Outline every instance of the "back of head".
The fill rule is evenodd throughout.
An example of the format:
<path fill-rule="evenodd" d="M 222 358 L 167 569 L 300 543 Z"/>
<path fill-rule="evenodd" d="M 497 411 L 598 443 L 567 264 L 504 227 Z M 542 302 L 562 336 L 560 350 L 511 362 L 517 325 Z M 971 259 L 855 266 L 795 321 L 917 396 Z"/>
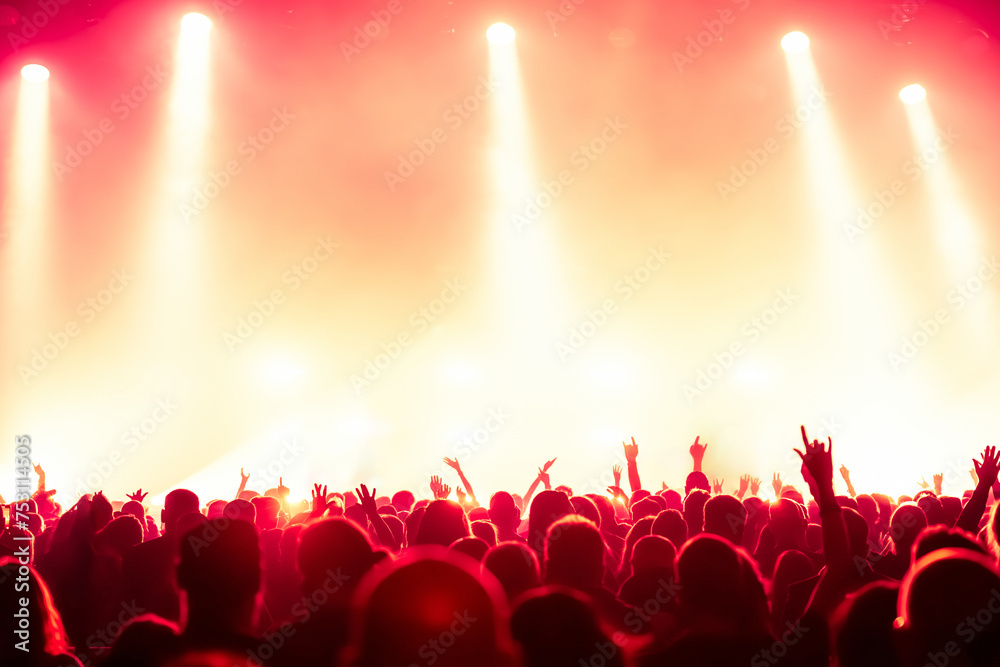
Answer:
<path fill-rule="evenodd" d="M 557 583 L 582 588 L 600 585 L 604 571 L 604 543 L 599 530 L 591 521 L 577 515 L 571 515 L 558 520 L 549 527 L 545 542 L 545 579 L 547 583 Z"/>
<path fill-rule="evenodd" d="M 601 516 L 597 506 L 592 499 L 585 496 L 575 496 L 570 499 L 575 512 L 591 521 L 600 528 L 601 525 Z"/>
<path fill-rule="evenodd" d="M 177 519 L 181 516 L 190 512 L 196 512 L 200 511 L 200 507 L 198 496 L 192 491 L 185 489 L 175 489 L 167 494 L 164 502 L 164 506 L 161 516 L 165 532 L 169 533 L 173 532 Z"/>
<path fill-rule="evenodd" d="M 844 667 L 898 667 L 899 663 L 893 645 L 893 625 L 896 615 L 898 592 L 898 583 L 880 581 L 868 585 L 848 597 L 836 614 L 834 620 L 834 648 L 838 664 Z"/>
<path fill-rule="evenodd" d="M 490 548 L 486 541 L 476 537 L 466 537 L 455 541 L 449 547 L 449 549 L 467 556 L 480 563 Z"/>
<path fill-rule="evenodd" d="M 681 549 L 677 558 L 677 573 L 680 586 L 678 597 L 683 613 L 693 624 L 709 620 L 713 627 L 724 628 L 723 632 L 736 633 L 757 637 L 767 634 L 768 622 L 767 601 L 759 574 L 752 562 L 741 549 L 714 535 L 702 534 L 690 539 Z"/>
<path fill-rule="evenodd" d="M 471 523 L 471 531 L 473 535 L 485 541 L 489 547 L 497 546 L 498 540 L 497 528 L 494 524 L 486 520 L 478 520 Z"/>
<path fill-rule="evenodd" d="M 237 499 L 228 503 L 224 510 L 224 516 L 232 519 L 246 522 L 256 526 L 256 509 L 253 503 L 249 500 Z"/>
<path fill-rule="evenodd" d="M 511 628 L 513 637 L 523 648 L 525 667 L 573 667 L 598 664 L 612 666 L 624 665 L 622 651 L 611 639 L 607 631 L 602 628 L 591 602 L 586 596 L 574 590 L 558 587 L 544 587 L 521 598 L 511 617 Z"/>
<path fill-rule="evenodd" d="M 281 508 L 280 501 L 274 497 L 266 496 L 258 496 L 250 501 L 255 510 L 255 523 L 261 531 L 276 528 L 278 514 Z"/>
<path fill-rule="evenodd" d="M 1000 574 L 994 561 L 981 555 L 962 549 L 941 549 L 923 557 L 908 572 L 901 585 L 896 624 L 898 631 L 896 644 L 904 667 L 922 667 L 930 657 L 940 655 L 952 667 L 975 667 L 1000 664 L 1000 623 L 997 618 L 1000 608 Z"/>
<path fill-rule="evenodd" d="M 704 513 L 704 529 L 706 533 L 716 535 L 725 539 L 735 545 L 741 545 L 746 522 L 747 512 L 741 501 L 730 495 L 719 495 L 711 498 L 706 503 Z"/>
<path fill-rule="evenodd" d="M 508 492 L 502 491 L 498 491 L 491 496 L 489 506 L 489 518 L 498 527 L 505 530 L 516 530 L 517 526 L 520 522 L 520 511 L 517 507 L 513 498 Z"/>
<path fill-rule="evenodd" d="M 683 499 L 678 491 L 674 489 L 667 489 L 661 492 L 661 497 L 665 499 L 667 509 L 674 509 L 680 511 L 683 509 Z"/>
<path fill-rule="evenodd" d="M 557 491 L 542 491 L 536 495 L 532 501 L 529 513 L 529 546 L 539 553 L 544 551 L 546 537 L 549 527 L 555 522 L 561 518 L 574 513 L 573 507 L 566 495 Z"/>
<path fill-rule="evenodd" d="M 807 522 L 805 516 L 803 507 L 793 500 L 786 498 L 781 498 L 770 505 L 768 525 L 777 542 L 804 539 Z"/>
<path fill-rule="evenodd" d="M 664 537 L 672 542 L 675 548 L 679 549 L 687 539 L 687 525 L 681 512 L 675 509 L 670 509 L 660 512 L 654 520 L 651 529 L 651 534 Z"/>
<path fill-rule="evenodd" d="M 402 490 L 397 492 L 392 496 L 391 503 L 398 511 L 410 511 L 415 503 L 415 495 L 410 491 L 406 490 Z"/>
<path fill-rule="evenodd" d="M 224 519 L 210 520 L 183 535 L 180 542 L 180 556 L 177 568 L 177 580 L 180 588 L 186 592 L 188 600 L 194 604 L 211 607 L 241 604 L 255 596 L 260 586 L 261 575 L 260 556 L 257 530 L 250 522 Z"/>
<path fill-rule="evenodd" d="M 711 486 L 707 477 L 703 472 L 697 471 L 693 471 L 687 475 L 685 483 L 685 498 L 695 489 L 700 489 L 710 493 L 711 489 Z"/>
<path fill-rule="evenodd" d="M 617 523 L 615 515 L 615 510 L 613 505 L 607 497 L 599 494 L 586 494 L 586 497 L 590 499 L 596 506 L 601 517 L 601 522 L 598 526 L 603 530 L 607 530 Z"/>
<path fill-rule="evenodd" d="M 113 550 L 122 555 L 130 547 L 143 542 L 143 527 L 139 520 L 131 514 L 127 514 L 114 519 L 98 532 L 95 538 L 95 543 Z"/>
<path fill-rule="evenodd" d="M 640 538 L 635 544 L 631 559 L 633 574 L 674 569 L 674 561 L 676 557 L 676 550 L 673 544 L 666 538 L 656 535 L 647 535 Z"/>
<path fill-rule="evenodd" d="M 709 492 L 699 489 L 693 489 L 687 496 L 685 500 L 683 513 L 688 527 L 688 535 L 691 536 L 698 534 L 703 530 L 704 522 L 704 507 L 710 497 Z"/>
<path fill-rule="evenodd" d="M 502 586 L 510 601 L 521 594 L 540 585 L 540 572 L 539 563 L 535 552 L 522 543 L 516 542 L 504 542 L 489 550 L 483 560 L 483 567 L 494 575 Z"/>
<path fill-rule="evenodd" d="M 933 525 L 924 529 L 917 538 L 912 547 L 913 561 L 917 561 L 932 552 L 941 549 L 966 549 L 985 556 L 988 552 L 974 536 L 960 529 L 950 528 L 940 525 Z"/>
<path fill-rule="evenodd" d="M 397 562 L 376 568 L 362 583 L 355 598 L 356 612 L 347 664 L 357 667 L 381 667 L 385 665 L 408 665 L 418 661 L 443 667 L 478 665 L 492 667 L 508 664 L 512 652 L 506 629 L 506 605 L 497 582 L 488 574 L 481 575 L 475 563 L 463 556 L 440 548 L 427 547 L 411 550 Z"/>
<path fill-rule="evenodd" d="M 329 578 L 337 579 L 338 590 L 346 592 L 353 591 L 364 574 L 368 572 L 378 559 L 367 535 L 351 522 L 341 518 L 325 518 L 302 529 L 299 537 L 297 550 L 298 568 L 303 577 L 303 591 L 311 591 L 323 586 Z"/>
<path fill-rule="evenodd" d="M 415 544 L 420 545 L 435 545 L 448 547 L 454 541 L 471 535 L 471 528 L 464 510 L 458 503 L 447 500 L 435 500 L 428 505 L 421 518 Z"/>
<path fill-rule="evenodd" d="M 890 521 L 890 536 L 893 542 L 895 552 L 900 555 L 909 555 L 909 550 L 919 534 L 928 524 L 927 519 L 923 511 L 915 503 L 905 503 L 898 506 L 892 514 Z"/>
<path fill-rule="evenodd" d="M 634 522 L 646 517 L 655 517 L 661 510 L 661 506 L 649 497 L 644 497 L 632 504 L 630 508 L 631 515 Z"/>

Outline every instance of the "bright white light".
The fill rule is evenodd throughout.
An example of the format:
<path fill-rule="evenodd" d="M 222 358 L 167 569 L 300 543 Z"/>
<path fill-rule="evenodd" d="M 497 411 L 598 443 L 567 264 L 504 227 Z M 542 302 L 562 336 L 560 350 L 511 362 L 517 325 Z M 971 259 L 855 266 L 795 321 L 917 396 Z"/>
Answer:
<path fill-rule="evenodd" d="M 498 23 L 491 25 L 486 34 L 489 42 L 497 44 L 508 44 L 513 42 L 515 38 L 515 30 L 510 26 L 503 23 Z"/>
<path fill-rule="evenodd" d="M 912 84 L 905 87 L 900 91 L 899 96 L 902 101 L 907 104 L 916 104 L 924 100 L 926 96 L 926 91 L 920 84 Z"/>
<path fill-rule="evenodd" d="M 49 70 L 44 66 L 37 64 L 29 64 L 22 67 L 21 74 L 25 80 L 33 82 L 41 82 L 46 80 L 49 78 L 50 74 Z"/>
<path fill-rule="evenodd" d="M 211 28 L 212 24 L 210 19 L 204 15 L 199 13 L 188 13 L 182 19 L 182 27 L 185 31 L 198 32 L 205 33 Z"/>
<path fill-rule="evenodd" d="M 799 31 L 794 31 L 785 35 L 781 41 L 781 45 L 784 50 L 789 53 L 800 53 L 806 51 L 809 47 L 809 38 L 803 33 Z"/>

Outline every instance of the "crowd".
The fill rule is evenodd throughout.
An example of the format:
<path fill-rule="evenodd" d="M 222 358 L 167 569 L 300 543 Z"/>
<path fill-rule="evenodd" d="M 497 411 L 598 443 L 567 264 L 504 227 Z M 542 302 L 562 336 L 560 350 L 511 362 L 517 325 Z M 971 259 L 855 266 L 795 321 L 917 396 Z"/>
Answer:
<path fill-rule="evenodd" d="M 707 445 L 696 439 L 690 450 L 694 465 L 682 488 L 643 489 L 635 440 L 624 444 L 629 494 L 624 491 L 618 466 L 606 494 L 576 495 L 566 486 L 551 487 L 548 460 L 524 496 L 497 490 L 482 506 L 458 460 L 444 459 L 457 473 L 455 492 L 437 476 L 430 481 L 435 500 L 417 500 L 409 490 L 382 497 L 364 485 L 341 494 L 316 484 L 308 507 L 292 506 L 283 483 L 261 494 L 248 489 L 246 474 L 234 499 L 203 502 L 189 489 L 170 490 L 158 518 L 150 515 L 141 489 L 122 502 L 91 493 L 63 512 L 38 466 L 38 491 L 0 508 L 0 666 L 16 666 L 313 667 L 500 667 L 749 666 L 936 667 L 1000 665 L 1000 483 L 1000 453 L 990 446 L 973 462 L 973 487 L 959 497 L 942 494 L 942 476 L 910 497 L 855 492 L 846 467 L 838 469 L 850 493 L 835 495 L 833 443 L 811 440 L 801 429 L 802 491 L 774 476 L 772 502 L 761 498 L 759 479 L 744 475 L 736 492 L 727 494 L 701 470 Z"/>

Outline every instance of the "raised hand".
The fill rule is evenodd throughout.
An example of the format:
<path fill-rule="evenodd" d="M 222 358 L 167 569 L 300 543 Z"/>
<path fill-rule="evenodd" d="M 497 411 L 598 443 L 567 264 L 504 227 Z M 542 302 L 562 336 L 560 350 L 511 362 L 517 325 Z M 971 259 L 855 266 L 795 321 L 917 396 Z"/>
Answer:
<path fill-rule="evenodd" d="M 461 472 L 461 467 L 459 462 L 456 457 L 455 459 L 449 459 L 448 457 L 444 457 L 443 460 L 445 464 L 446 464 L 457 472 Z"/>
<path fill-rule="evenodd" d="M 846 465 L 842 464 L 839 469 L 841 475 L 845 482 L 845 483 L 850 484 L 850 473 L 849 469 L 847 469 Z"/>
<path fill-rule="evenodd" d="M 628 498 L 627 497 L 624 491 L 620 486 L 615 485 L 607 487 L 607 491 L 611 494 L 613 499 L 619 498 L 624 499 Z"/>
<path fill-rule="evenodd" d="M 772 483 L 772 487 L 774 491 L 776 498 L 780 498 L 781 489 L 783 488 L 783 484 L 779 473 L 775 472 L 773 475 Z"/>
<path fill-rule="evenodd" d="M 662 490 L 665 491 L 669 489 L 669 488 L 664 480 L 661 482 L 662 486 Z"/>
<path fill-rule="evenodd" d="M 722 493 L 722 489 L 724 481 L 724 479 L 714 479 L 712 483 L 713 495 L 718 495 Z"/>
<path fill-rule="evenodd" d="M 278 487 L 276 487 L 279 498 L 287 498 L 290 493 L 290 488 L 283 486 L 283 477 L 279 477 L 279 483 Z"/>
<path fill-rule="evenodd" d="M 311 512 L 315 515 L 320 515 L 326 510 L 327 502 L 327 485 L 314 484 L 314 488 L 311 492 L 313 508 Z"/>
<path fill-rule="evenodd" d="M 921 489 L 928 489 L 931 487 L 930 486 L 926 481 L 924 477 L 923 476 L 918 484 L 919 485 Z"/>
<path fill-rule="evenodd" d="M 544 468 L 538 468 L 538 478 L 544 485 L 547 490 L 551 488 L 550 479 L 549 475 Z"/>
<path fill-rule="evenodd" d="M 740 499 L 742 499 L 749 487 L 750 481 L 750 474 L 745 474 L 740 477 L 740 484 L 739 489 L 736 496 Z"/>
<path fill-rule="evenodd" d="M 978 485 L 978 476 L 975 470 L 976 469 L 970 469 L 969 473 L 972 478 L 974 486 Z"/>
<path fill-rule="evenodd" d="M 612 471 L 613 472 L 614 484 L 615 488 L 620 486 L 621 476 L 622 470 L 620 466 L 614 464 Z"/>
<path fill-rule="evenodd" d="M 703 460 L 708 444 L 706 443 L 702 444 L 699 442 L 700 436 L 696 436 L 696 439 L 689 449 L 689 452 L 693 460 L 693 471 L 701 471 Z"/>
<path fill-rule="evenodd" d="M 829 495 L 832 499 L 833 479 L 832 438 L 827 438 L 829 443 L 825 444 L 818 440 L 814 440 L 810 443 L 804 426 L 801 426 L 801 432 L 805 450 L 794 449 L 802 460 L 802 474 L 807 481 L 812 480 L 811 489 L 815 484 L 817 495 L 817 502 L 821 501 L 819 497 Z"/>
<path fill-rule="evenodd" d="M 439 497 L 442 485 L 440 477 L 433 474 L 430 479 L 429 487 L 435 499 Z"/>
<path fill-rule="evenodd" d="M 250 475 L 244 473 L 244 469 L 241 467 L 240 471 L 241 481 L 241 486 L 245 486 L 248 481 L 250 477 Z"/>
<path fill-rule="evenodd" d="M 631 439 L 631 444 L 623 442 L 624 452 L 627 461 L 631 462 L 636 460 L 638 453 L 638 446 L 635 441 L 634 436 Z"/>
<path fill-rule="evenodd" d="M 557 459 L 557 457 L 546 462 L 541 469 L 543 472 L 547 472 Z"/>
<path fill-rule="evenodd" d="M 460 487 L 456 487 L 455 492 L 456 490 L 456 496 L 458 503 L 464 507 L 466 503 L 466 494 Z"/>
<path fill-rule="evenodd" d="M 942 495 L 943 473 L 933 474 L 932 478 L 935 494 L 939 496 Z"/>
<path fill-rule="evenodd" d="M 141 488 L 135 492 L 131 494 L 126 494 L 127 498 L 131 500 L 136 501 L 141 503 L 147 497 L 148 493 L 143 493 Z"/>
<path fill-rule="evenodd" d="M 435 497 L 438 499 L 447 499 L 451 492 L 451 487 L 446 484 L 442 484 L 439 490 L 439 494 Z"/>
<path fill-rule="evenodd" d="M 355 491 L 359 499 L 359 503 L 366 514 L 366 515 L 377 514 L 376 493 L 376 489 L 373 488 L 370 493 L 365 484 L 361 484 Z M 324 497 L 325 495 L 325 487 L 324 489 Z"/>
<path fill-rule="evenodd" d="M 988 489 L 996 483 L 1000 469 L 1000 452 L 998 452 L 996 447 L 986 447 L 983 452 L 982 457 L 982 463 L 973 459 L 974 469 L 979 479 L 979 484 Z"/>
<path fill-rule="evenodd" d="M 36 474 L 40 477 L 44 477 L 45 473 L 41 465 L 39 464 L 33 464 L 33 468 Z"/>
<path fill-rule="evenodd" d="M 760 478 L 754 477 L 750 477 L 750 491 L 753 496 L 757 496 L 760 488 L 761 482 Z"/>

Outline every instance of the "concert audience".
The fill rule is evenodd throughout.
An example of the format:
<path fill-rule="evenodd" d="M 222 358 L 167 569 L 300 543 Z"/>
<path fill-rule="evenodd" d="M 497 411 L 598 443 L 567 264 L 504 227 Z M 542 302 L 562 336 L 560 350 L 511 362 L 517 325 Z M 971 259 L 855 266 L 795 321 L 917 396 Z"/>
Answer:
<path fill-rule="evenodd" d="M 982 667 L 1000 665 L 1000 453 L 990 446 L 973 463 L 973 488 L 957 497 L 943 494 L 941 474 L 928 487 L 896 500 L 880 493 L 856 494 L 846 466 L 839 467 L 849 495 L 835 495 L 832 441 L 811 440 L 801 428 L 802 492 L 774 475 L 772 499 L 761 498 L 760 480 L 745 474 L 732 495 L 701 470 L 707 445 L 696 439 L 690 450 L 694 465 L 681 489 L 643 489 L 635 440 L 623 444 L 630 494 L 621 487 L 622 469 L 615 465 L 608 494 L 575 495 L 568 486 L 551 487 L 548 460 L 523 497 L 497 490 L 482 507 L 457 459 L 444 460 L 458 475 L 455 492 L 438 477 L 431 478 L 432 499 L 418 499 L 406 489 L 384 497 L 365 487 L 332 493 L 317 483 L 310 506 L 292 507 L 284 484 L 257 494 L 244 473 L 236 496 L 205 503 L 187 489 L 170 490 L 156 522 L 141 490 L 120 501 L 89 493 L 64 512 L 37 466 L 39 490 L 0 509 L 0 666 L 111 666 L 430 667 L 592 667 L 699 666 Z"/>

